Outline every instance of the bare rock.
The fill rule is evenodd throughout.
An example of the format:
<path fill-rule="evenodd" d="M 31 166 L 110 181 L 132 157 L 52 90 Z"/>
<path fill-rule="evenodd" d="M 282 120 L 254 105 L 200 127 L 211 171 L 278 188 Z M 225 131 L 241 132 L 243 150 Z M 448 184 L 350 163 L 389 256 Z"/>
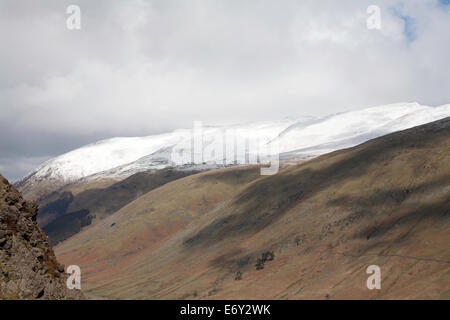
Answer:
<path fill-rule="evenodd" d="M 17 190 L 5 179 L 0 174 L 0 299 L 84 299 L 82 293 L 77 290 L 70 290 L 65 286 L 68 275 L 64 273 L 64 267 L 58 263 L 47 237 L 37 224 L 37 204 L 25 201 Z"/>

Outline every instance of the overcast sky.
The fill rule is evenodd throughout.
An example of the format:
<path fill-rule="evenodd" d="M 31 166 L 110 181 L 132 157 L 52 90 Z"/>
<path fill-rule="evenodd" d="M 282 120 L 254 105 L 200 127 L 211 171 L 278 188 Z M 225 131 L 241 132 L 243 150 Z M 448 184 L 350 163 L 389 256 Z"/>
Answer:
<path fill-rule="evenodd" d="M 0 0 L 0 172 L 12 180 L 20 177 L 44 160 L 97 140 L 115 136 L 149 135 L 182 127 L 191 127 L 195 119 L 211 124 L 276 119 L 306 115 L 323 115 L 393 102 L 414 101 L 427 105 L 442 105 L 450 102 L 450 0 L 364 1 L 239 0 L 75 1 Z M 81 30 L 68 30 L 66 9 L 71 3 L 81 7 Z M 381 7 L 381 30 L 368 30 L 366 8 L 372 4 Z"/>

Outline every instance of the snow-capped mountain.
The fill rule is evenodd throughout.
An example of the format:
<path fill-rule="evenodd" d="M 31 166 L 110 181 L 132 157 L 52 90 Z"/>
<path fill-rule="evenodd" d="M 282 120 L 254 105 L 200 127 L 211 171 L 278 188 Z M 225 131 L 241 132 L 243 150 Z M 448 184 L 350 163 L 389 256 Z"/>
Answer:
<path fill-rule="evenodd" d="M 308 123 L 296 123 L 282 132 L 272 143 L 276 141 L 279 144 L 281 153 L 293 153 L 318 155 L 336 150 L 353 146 L 374 138 L 393 132 L 402 130 L 437 120 L 450 116 L 450 104 L 437 107 L 422 106 L 417 103 L 398 103 L 387 105 L 374 107 L 356 111 L 337 114 L 318 119 L 316 121 Z"/>
<path fill-rule="evenodd" d="M 64 185 L 81 179 L 86 180 L 109 179 L 120 180 L 138 172 L 161 169 L 170 166 L 175 166 L 181 170 L 198 169 L 209 169 L 219 166 L 251 162 L 256 160 L 263 149 L 268 154 L 280 154 L 285 157 L 294 156 L 302 156 L 308 158 L 335 150 L 353 146 L 379 136 L 450 116 L 450 105 L 435 107 L 422 106 L 416 103 L 399 103 L 321 117 L 306 117 L 294 120 L 269 121 L 222 127 L 200 127 L 196 126 L 192 129 L 181 129 L 169 133 L 144 137 L 116 138 L 100 141 L 80 148 L 47 161 L 15 184 L 23 191 L 43 183 L 47 184 L 46 192 L 56 190 Z"/>

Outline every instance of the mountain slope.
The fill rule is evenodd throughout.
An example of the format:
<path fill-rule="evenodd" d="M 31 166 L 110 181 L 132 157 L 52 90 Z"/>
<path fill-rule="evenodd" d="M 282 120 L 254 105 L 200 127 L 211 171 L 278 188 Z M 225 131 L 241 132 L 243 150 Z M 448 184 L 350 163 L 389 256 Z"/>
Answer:
<path fill-rule="evenodd" d="M 285 168 L 275 176 L 259 177 L 257 167 L 222 169 L 199 174 L 171 182 L 142 196 L 103 221 L 66 241 L 56 248 L 57 256 L 66 263 L 79 264 L 84 272 L 87 292 L 111 298 L 240 299 L 358 298 L 399 299 L 419 298 L 442 299 L 450 298 L 450 152 L 450 117 L 439 121 L 381 137 L 352 148 L 324 155 L 302 164 Z M 371 265 L 379 265 L 382 273 L 382 290 L 368 290 L 366 268 Z"/>
<path fill-rule="evenodd" d="M 131 162 L 154 152 L 167 145 L 174 144 L 187 133 L 182 130 L 173 133 L 139 138 L 116 138 L 100 141 L 75 150 L 48 161 L 39 167 L 15 184 L 22 193 L 28 198 L 34 199 L 54 191 L 67 184 L 76 181 L 81 178 Z M 33 189 L 38 187 L 39 191 Z"/>
<path fill-rule="evenodd" d="M 200 158 L 193 160 L 197 164 L 206 163 L 223 165 L 223 158 L 219 156 L 214 157 L 206 153 L 205 149 L 215 145 L 221 149 L 222 133 L 225 131 L 239 138 L 247 138 L 250 145 L 255 145 L 254 149 L 259 150 L 266 145 L 274 149 L 278 148 L 284 157 L 301 155 L 305 158 L 356 145 L 373 138 L 421 124 L 450 116 L 450 105 L 435 107 L 422 106 L 416 103 L 399 103 L 338 114 L 320 118 L 307 117 L 295 121 L 289 120 L 253 123 L 224 127 L 204 127 L 201 133 L 191 130 L 179 130 L 166 134 L 137 138 L 117 138 L 101 141 L 78 149 L 48 161 L 15 184 L 27 198 L 36 199 L 80 179 L 88 181 L 115 180 L 121 180 L 138 172 L 156 170 L 175 165 L 171 156 L 174 147 L 189 154 L 193 151 L 191 147 L 191 134 L 201 135 L 204 142 L 204 149 Z M 237 148 L 237 163 L 245 162 L 245 149 Z"/>
<path fill-rule="evenodd" d="M 173 170 L 167 168 L 153 172 L 143 172 L 137 173 L 125 179 L 105 188 L 100 188 L 88 189 L 79 193 L 74 195 L 69 191 L 62 192 L 56 200 L 47 203 L 39 209 L 38 218 L 39 224 L 48 236 L 52 245 L 56 244 L 79 232 L 82 228 L 91 224 L 94 219 L 100 220 L 107 216 L 112 214 L 121 208 L 149 191 L 161 186 L 171 181 L 196 173 L 198 171 L 185 171 Z M 53 193 L 51 197 L 56 197 Z"/>
<path fill-rule="evenodd" d="M 121 180 L 133 174 L 144 171 L 158 170 L 174 165 L 170 160 L 172 146 L 190 146 L 190 142 L 192 130 L 179 129 L 171 133 L 145 137 L 127 138 L 115 138 L 98 142 L 75 150 L 48 161 L 17 182 L 16 186 L 27 198 L 35 199 L 48 194 L 68 184 L 83 178 L 97 180 L 108 179 Z M 294 122 L 290 120 L 255 123 L 226 127 L 205 127 L 202 132 L 206 138 L 214 141 L 218 133 L 225 129 L 245 131 L 248 135 L 259 138 L 263 142 L 267 142 L 276 137 L 278 133 Z"/>
<path fill-rule="evenodd" d="M 78 299 L 83 297 L 79 291 L 66 289 L 67 276 L 64 272 L 64 268 L 57 261 L 45 235 L 38 227 L 36 221 L 37 205 L 24 201 L 18 191 L 12 186 L 0 174 L 0 299 Z"/>

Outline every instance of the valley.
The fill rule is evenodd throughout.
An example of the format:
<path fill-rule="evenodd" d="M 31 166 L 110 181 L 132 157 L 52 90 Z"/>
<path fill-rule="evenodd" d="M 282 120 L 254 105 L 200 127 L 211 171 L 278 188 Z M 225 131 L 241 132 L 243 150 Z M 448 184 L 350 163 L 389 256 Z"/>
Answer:
<path fill-rule="evenodd" d="M 80 191 L 73 196 L 70 185 L 65 187 L 63 191 L 55 192 L 44 198 L 40 199 L 41 207 L 39 211 L 39 220 L 40 225 L 49 237 L 52 245 L 56 244 L 79 232 L 82 228 L 87 226 L 110 215 L 129 203 L 151 190 L 159 187 L 171 181 L 196 173 L 198 171 L 179 171 L 168 169 L 164 169 L 154 172 L 140 172 L 104 188 L 98 188 L 90 189 L 89 183 L 85 191 Z M 78 183 L 75 188 L 81 188 Z"/>
<path fill-rule="evenodd" d="M 369 300 L 389 300 L 383 314 L 403 317 L 425 308 L 414 300 L 450 300 L 450 58 L 450 0 L 414 1 L 398 0 L 364 4 L 359 1 L 156 1 L 62 1 L 0 0 L 1 65 L 0 86 L 0 300 L 14 313 L 23 300 L 57 300 L 32 305 L 35 315 L 95 314 L 78 305 L 90 304 L 104 318 L 106 312 L 127 317 L 141 305 L 150 318 L 185 319 L 257 318 L 286 319 L 310 312 L 325 316 L 366 316 L 338 300 L 363 300 L 354 304 L 367 304 Z M 380 313 L 370 305 L 362 306 L 366 314 Z M 143 300 L 134 306 L 118 300 Z M 411 300 L 407 307 L 394 300 Z"/>
<path fill-rule="evenodd" d="M 79 265 L 82 269 L 84 290 L 87 294 L 113 299 L 449 299 L 450 282 L 449 218 L 450 214 L 450 118 L 441 120 L 374 139 L 352 148 L 335 151 L 302 163 L 283 168 L 276 176 L 260 176 L 258 165 L 233 167 L 198 173 L 169 182 L 142 195 L 100 221 L 56 246 L 55 251 L 60 262 Z M 367 290 L 365 269 L 371 265 L 379 265 L 382 273 L 382 290 Z"/>

